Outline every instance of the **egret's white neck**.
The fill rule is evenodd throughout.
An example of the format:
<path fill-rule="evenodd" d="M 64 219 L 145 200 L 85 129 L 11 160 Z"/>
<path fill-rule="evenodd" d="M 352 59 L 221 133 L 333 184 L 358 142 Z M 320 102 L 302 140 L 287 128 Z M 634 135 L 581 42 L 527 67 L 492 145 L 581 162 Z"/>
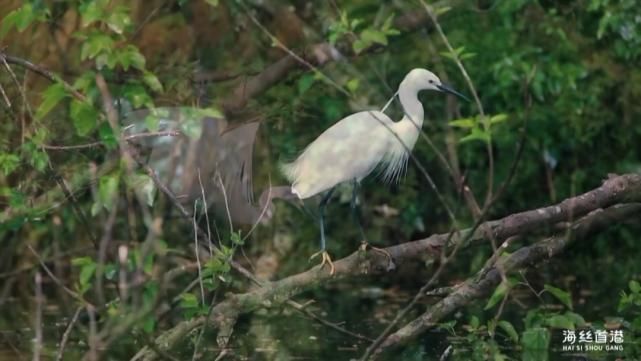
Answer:
<path fill-rule="evenodd" d="M 416 127 L 421 128 L 424 120 L 424 112 L 423 107 L 418 98 L 418 93 L 419 89 L 415 86 L 413 80 L 406 78 L 401 83 L 399 87 L 398 95 L 404 112 L 404 116 L 401 121 L 402 122 L 410 121 L 416 125 Z"/>

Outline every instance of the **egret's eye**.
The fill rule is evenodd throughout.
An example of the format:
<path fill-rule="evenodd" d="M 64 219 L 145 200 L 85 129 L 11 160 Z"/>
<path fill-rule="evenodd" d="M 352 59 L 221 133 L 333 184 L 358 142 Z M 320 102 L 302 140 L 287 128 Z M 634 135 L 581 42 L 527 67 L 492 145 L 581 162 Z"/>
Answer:
<path fill-rule="evenodd" d="M 434 81 L 430 79 L 429 82 L 431 84 L 435 83 L 434 82 Z"/>

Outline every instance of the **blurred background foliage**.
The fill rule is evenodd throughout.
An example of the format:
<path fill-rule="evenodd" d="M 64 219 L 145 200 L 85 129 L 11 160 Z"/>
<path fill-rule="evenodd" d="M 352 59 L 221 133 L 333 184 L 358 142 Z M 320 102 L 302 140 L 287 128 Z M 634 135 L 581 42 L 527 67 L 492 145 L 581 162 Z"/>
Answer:
<path fill-rule="evenodd" d="M 21 309 L 0 314 L 1 329 L 31 324 L 31 301 L 33 273 L 39 264 L 27 244 L 40 251 L 68 286 L 95 300 L 97 256 L 92 247 L 113 209 L 120 209 L 113 228 L 114 245 L 102 274 L 112 280 L 117 269 L 116 245 L 129 245 L 131 268 L 142 269 L 148 284 L 139 291 L 148 298 L 174 296 L 188 276 L 169 285 L 157 285 L 156 271 L 168 266 L 158 259 L 174 254 L 191 261 L 192 224 L 167 218 L 151 253 L 142 247 L 152 225 L 140 215 L 145 205 L 135 202 L 135 189 L 151 184 L 141 171 L 136 184 L 118 158 L 116 137 L 102 111 L 102 97 L 94 79 L 98 72 L 104 76 L 120 110 L 197 105 L 216 115 L 225 113 L 229 126 L 257 117 L 261 119 L 253 161 L 254 189 L 285 182 L 277 164 L 294 158 L 309 142 L 342 117 L 362 109 L 382 109 L 406 73 L 417 66 L 431 69 L 461 92 L 471 94 L 452 57 L 462 59 L 488 115 L 499 116 L 491 128 L 480 127 L 475 103 L 459 103 L 440 94 L 421 94 L 428 118 L 423 130 L 481 201 L 486 195 L 489 167 L 485 141 L 489 140 L 494 154 L 494 189 L 508 177 L 522 132 L 526 132 L 523 152 L 509 187 L 488 212 L 489 219 L 554 203 L 599 186 L 608 174 L 641 171 L 641 9 L 635 0 L 582 0 L 576 1 L 512 0 L 438 1 L 439 22 L 457 54 L 450 54 L 417 1 L 307 1 L 159 0 L 130 2 L 114 0 L 2 1 L 1 48 L 5 54 L 19 57 L 52 71 L 87 99 L 78 99 L 60 82 L 52 82 L 14 65 L 0 64 L 0 83 L 4 92 L 0 126 L 0 265 L 2 310 Z M 641 270 L 638 259 L 641 225 L 637 221 L 578 243 L 561 257 L 526 274 L 514 285 L 499 328 L 505 337 L 494 340 L 493 312 L 480 304 L 457 313 L 451 331 L 434 336 L 438 340 L 456 334 L 459 359 L 501 359 L 502 354 L 527 360 L 528 340 L 542 341 L 536 332 L 560 327 L 547 321 L 553 314 L 562 326 L 619 322 L 632 334 L 641 330 L 637 288 Z M 245 242 L 240 241 L 250 228 L 219 230 L 229 247 L 219 263 L 208 264 L 212 292 L 241 290 L 244 280 L 228 272 L 227 255 L 254 265 L 257 273 L 275 280 L 310 268 L 307 258 L 317 249 L 318 229 L 314 220 L 292 205 L 277 200 L 275 215 L 268 225 L 260 225 Z M 413 162 L 400 183 L 386 188 L 374 177 L 364 180 L 361 195 L 367 237 L 376 246 L 387 246 L 450 230 L 446 210 Z M 434 265 L 408 265 L 388 277 L 337 285 L 310 294 L 331 319 L 345 319 L 348 325 L 373 336 L 433 270 Z M 259 341 L 239 336 L 235 343 L 249 352 L 264 343 L 293 336 L 283 331 L 295 324 L 302 330 L 293 345 L 278 345 L 276 358 L 303 355 L 316 359 L 353 357 L 352 351 L 338 351 L 356 343 L 336 334 L 323 343 L 311 337 L 328 333 L 310 322 L 283 321 L 266 311 L 239 326 Z M 302 65 L 239 109 L 228 109 L 241 84 L 287 55 L 279 44 L 296 53 L 309 52 L 312 45 L 327 42 L 344 52 L 315 72 Z M 429 173 L 463 227 L 474 222 L 451 177 L 425 139 L 420 138 L 413 154 Z M 338 258 L 357 249 L 360 235 L 349 219 L 349 188 L 344 188 L 328 207 L 329 251 Z M 447 270 L 443 285 L 463 279 L 479 269 L 492 252 L 490 246 L 464 250 Z M 173 319 L 201 314 L 198 291 L 183 294 L 179 313 L 156 323 L 153 316 L 135 327 L 142 335 L 168 328 Z M 444 344 L 427 336 L 403 352 L 407 360 L 441 354 Z M 70 299 L 51 282 L 46 287 L 49 303 L 59 308 L 54 315 L 73 315 Z M 393 21 L 406 13 L 423 19 L 425 26 L 404 32 Z M 132 355 L 140 344 L 128 338 L 114 357 Z M 98 141 L 104 146 L 58 151 L 50 145 L 76 145 Z M 19 349 L 28 349 L 29 336 L 9 336 Z M 534 288 L 557 287 L 539 298 L 523 282 Z M 632 360 L 641 357 L 638 346 L 625 347 Z M 61 192 L 60 183 L 71 188 L 73 203 Z M 395 103 L 389 112 L 400 119 L 401 111 Z M 126 311 L 114 306 L 112 316 Z M 195 81 L 204 73 L 209 81 Z M 371 324 L 362 320 L 376 314 Z M 535 240 L 523 239 L 515 247 Z"/>

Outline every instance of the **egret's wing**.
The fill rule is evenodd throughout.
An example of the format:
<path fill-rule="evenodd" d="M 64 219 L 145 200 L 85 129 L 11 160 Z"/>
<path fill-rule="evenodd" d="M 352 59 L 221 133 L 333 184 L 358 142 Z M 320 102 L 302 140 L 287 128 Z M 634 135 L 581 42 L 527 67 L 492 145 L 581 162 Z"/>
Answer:
<path fill-rule="evenodd" d="M 294 162 L 283 165 L 283 171 L 292 183 L 293 190 L 303 199 L 312 196 L 328 189 L 342 182 L 354 179 L 360 180 L 369 174 L 384 157 L 388 141 L 391 135 L 388 128 L 392 123 L 391 119 L 383 113 L 378 111 L 365 111 L 350 115 L 335 124 L 316 138 Z"/>

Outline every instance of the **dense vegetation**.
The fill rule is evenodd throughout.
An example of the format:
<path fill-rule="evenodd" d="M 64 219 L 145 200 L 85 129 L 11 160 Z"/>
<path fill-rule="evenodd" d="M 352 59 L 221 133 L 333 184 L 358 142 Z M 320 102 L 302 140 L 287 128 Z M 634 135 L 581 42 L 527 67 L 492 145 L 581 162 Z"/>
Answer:
<path fill-rule="evenodd" d="M 53 359 L 64 351 L 64 360 L 129 359 L 141 350 L 141 357 L 257 359 L 347 359 L 360 357 L 406 305 L 408 313 L 395 323 L 394 332 L 447 300 L 466 279 L 470 280 L 470 299 L 406 341 L 387 345 L 378 357 L 394 359 L 523 360 L 568 359 L 562 350 L 563 330 L 623 330 L 623 350 L 574 353 L 593 359 L 641 359 L 641 279 L 638 175 L 641 169 L 641 8 L 635 0 L 537 1 L 533 0 L 419 1 L 348 1 L 158 0 L 130 2 L 117 0 L 25 0 L 0 3 L 0 246 L 0 359 Z M 267 217 L 233 225 L 234 205 L 225 207 L 226 198 L 180 203 L 135 155 L 148 144 L 130 133 L 132 121 L 149 133 L 164 132 L 162 119 L 175 114 L 179 131 L 210 146 L 194 153 L 203 171 L 196 194 L 214 192 L 222 178 L 215 153 L 226 147 L 239 156 L 248 149 L 230 133 L 254 128 L 249 144 L 249 162 L 231 171 L 231 177 L 252 177 L 257 207 L 261 190 L 287 183 L 278 165 L 293 158 L 334 122 L 358 110 L 383 108 L 409 69 L 424 66 L 474 100 L 467 102 L 433 92 L 421 93 L 427 119 L 405 175 L 397 185 L 385 186 L 373 175 L 363 181 L 359 198 L 366 236 L 372 245 L 384 248 L 434 235 L 450 235 L 438 249 L 398 261 L 393 272 L 373 267 L 385 259 L 371 251 L 359 267 L 340 269 L 334 278 L 324 269 L 303 273 L 313 266 L 307 259 L 319 249 L 315 203 L 276 200 Z M 574 214 L 572 201 L 561 206 L 567 217 L 506 236 L 491 236 L 481 222 L 559 203 L 595 189 L 609 201 L 589 203 L 581 214 Z M 336 261 L 357 251 L 362 237 L 350 217 L 350 185 L 338 189 L 327 210 L 328 248 Z M 490 271 L 531 245 L 553 246 L 558 239 L 560 250 L 500 273 L 501 278 L 476 295 L 473 284 L 484 285 Z M 304 282 L 294 290 L 273 282 L 298 274 Z M 204 245 L 209 237 L 215 244 L 196 257 L 194 239 Z M 467 237 L 454 231 L 472 227 L 484 235 Z M 401 106 L 395 101 L 387 113 L 400 120 Z M 361 266 L 383 277 L 360 274 Z M 418 289 L 433 295 L 413 298 Z"/>

